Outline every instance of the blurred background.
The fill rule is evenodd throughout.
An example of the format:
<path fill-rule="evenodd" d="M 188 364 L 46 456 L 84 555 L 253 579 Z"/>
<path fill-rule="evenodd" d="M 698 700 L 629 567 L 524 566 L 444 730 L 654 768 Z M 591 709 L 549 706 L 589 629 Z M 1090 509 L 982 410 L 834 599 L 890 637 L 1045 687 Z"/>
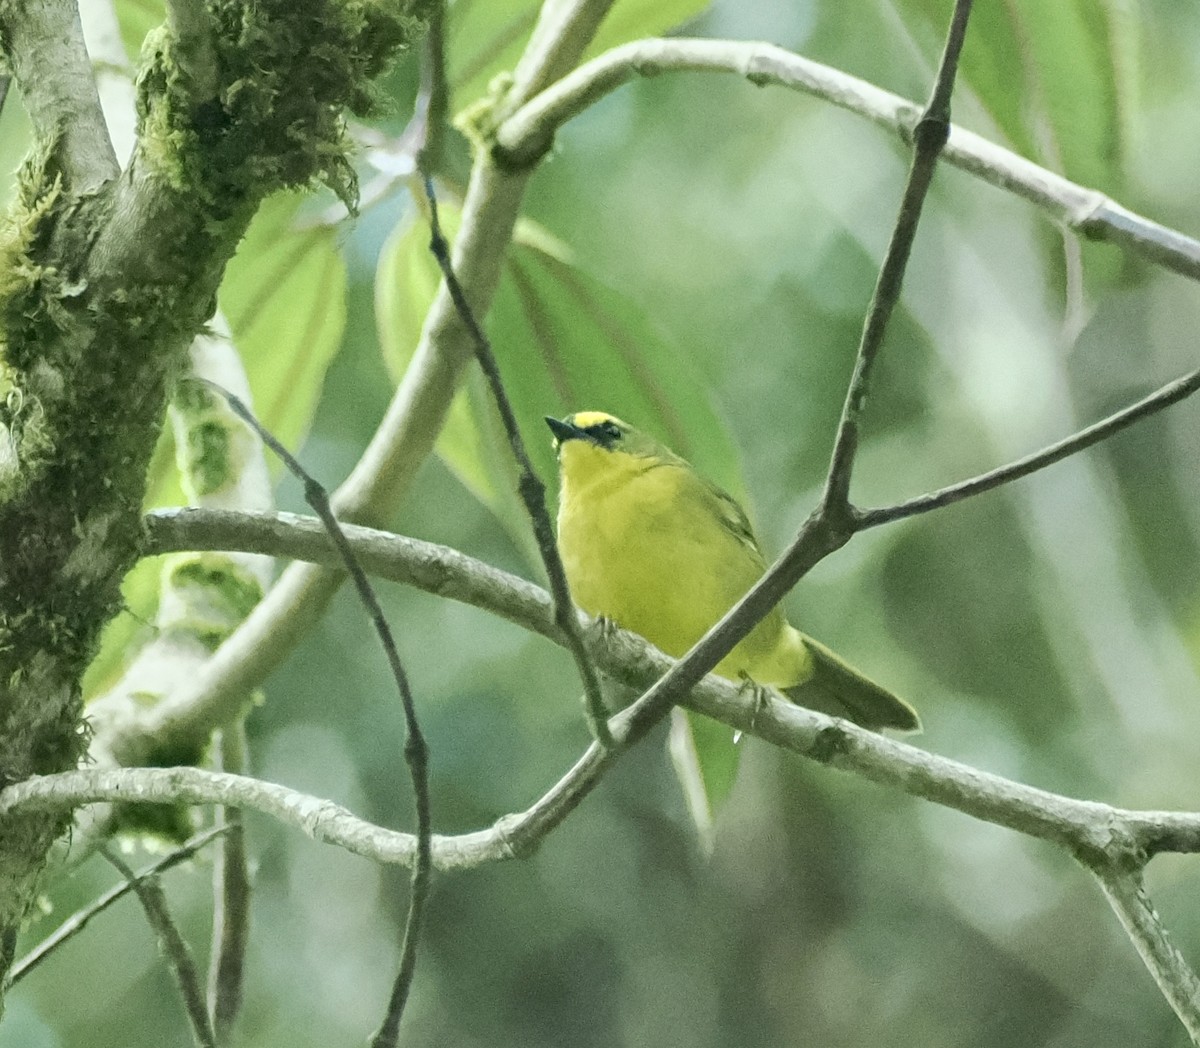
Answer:
<path fill-rule="evenodd" d="M 628 755 L 534 858 L 437 878 L 405 1031 L 406 1043 L 457 1048 L 860 1046 L 1176 1046 L 1188 1041 L 1089 876 L 1057 849 L 744 740 L 737 783 L 718 813 L 711 854 L 693 829 L 660 732 Z M 489 328 L 544 471 L 551 463 L 538 416 L 599 407 L 658 432 L 747 502 L 766 550 L 777 554 L 815 503 L 868 297 L 899 199 L 907 153 L 896 138 L 820 100 L 719 75 L 669 75 L 625 86 L 566 127 L 528 192 L 527 226 Z M 1200 594 L 1198 590 L 1200 402 L 1186 402 L 1089 452 L 994 494 L 860 536 L 807 577 L 787 601 L 791 619 L 919 707 L 926 727 L 918 746 L 1043 788 L 1131 807 L 1200 809 Z M 1107 246 L 1078 243 L 1032 206 L 944 165 L 938 174 L 876 381 L 853 499 L 876 507 L 974 474 L 1060 438 L 1196 366 L 1200 287 Z M 1186 234 L 1200 235 L 1200 8 L 1184 1 L 978 0 L 955 97 L 954 120 Z M 375 195 L 359 219 L 339 222 L 332 199 L 274 202 L 246 240 L 221 297 L 252 371 L 260 413 L 299 446 L 305 464 L 332 487 L 349 471 L 385 408 L 432 287 L 419 211 L 403 181 Z M 381 583 L 431 747 L 435 825 L 442 834 L 476 829 L 531 804 L 586 746 L 576 675 L 565 652 L 478 611 Z M 240 1045 L 305 1047 L 360 1043 L 380 1019 L 397 961 L 408 879 L 250 815 L 255 919 Z M 274 677 L 248 723 L 254 774 L 338 801 L 368 819 L 407 829 L 411 810 L 400 712 L 378 643 L 346 591 Z M 0 1043 L 27 1048 L 140 1048 L 188 1041 L 179 1001 L 136 902 L 124 901 L 41 967 L 11 995 Z M 769 40 L 918 101 L 926 97 L 951 5 L 948 0 L 716 3 L 628 4 L 639 35 L 683 23 L 687 35 Z M 442 448 L 397 512 L 394 526 L 541 581 L 473 388 Z M 516 54 L 534 5 L 457 0 L 446 25 L 457 110 Z M 1200 859 L 1162 856 L 1149 867 L 1148 887 L 1183 953 L 1200 964 Z M 96 859 L 46 886 L 46 912 L 30 920 L 22 953 L 115 879 Z M 207 858 L 171 872 L 165 886 L 195 951 L 206 956 L 211 901 Z M 395 137 L 410 115 L 419 65 L 413 55 L 385 81 L 378 130 Z M 93 687 L 115 672 L 144 627 L 128 615 L 115 625 Z M 162 13 L 148 0 L 118 5 L 131 54 Z M 449 208 L 469 169 L 465 144 L 451 132 L 440 182 Z M 13 98 L 0 121 L 4 157 L 15 167 L 28 138 Z M 280 479 L 280 508 L 304 510 L 298 484 Z"/>

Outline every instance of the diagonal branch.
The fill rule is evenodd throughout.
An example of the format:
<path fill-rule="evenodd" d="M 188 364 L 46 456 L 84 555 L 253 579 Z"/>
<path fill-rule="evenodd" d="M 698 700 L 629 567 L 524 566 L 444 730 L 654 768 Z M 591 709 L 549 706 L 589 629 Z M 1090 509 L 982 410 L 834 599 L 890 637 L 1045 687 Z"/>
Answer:
<path fill-rule="evenodd" d="M 133 880 L 126 880 L 105 892 L 90 904 L 63 921 L 57 928 L 11 968 L 6 981 L 6 988 L 14 985 L 31 972 L 56 949 L 84 930 L 91 920 L 135 889 L 136 883 L 158 875 L 189 859 L 210 842 L 228 832 L 229 827 L 222 825 L 203 831 L 137 874 Z"/>
<path fill-rule="evenodd" d="M 99 851 L 131 884 L 140 901 L 180 992 L 197 1048 L 217 1048 L 206 1008 L 198 971 L 185 940 L 170 913 L 162 887 L 156 875 L 141 880 L 125 862 L 106 846 L 102 846 Z"/>
<path fill-rule="evenodd" d="M 508 165 L 527 166 L 548 150 L 557 129 L 607 94 L 636 77 L 650 77 L 666 72 L 721 72 L 742 76 L 757 85 L 776 84 L 812 95 L 861 116 L 909 141 L 922 111 L 915 103 L 853 76 L 766 43 L 676 38 L 641 40 L 617 47 L 586 63 L 524 105 L 505 121 L 497 135 L 497 151 Z M 943 153 L 944 161 L 1045 210 L 1055 222 L 1087 239 L 1106 242 L 1193 279 L 1200 279 L 1200 241 L 1131 211 L 1099 192 L 1076 184 L 972 132 L 954 126 Z"/>
<path fill-rule="evenodd" d="M 842 516 L 849 507 L 849 487 L 859 440 L 859 428 L 873 372 L 894 307 L 899 301 L 902 283 L 923 208 L 941 152 L 950 134 L 950 99 L 971 8 L 971 0 L 956 0 L 952 19 L 930 99 L 914 131 L 913 155 L 895 224 L 871 298 L 834 443 L 820 513 Z"/>
<path fill-rule="evenodd" d="M 1187 398 L 1200 389 L 1200 368 L 1167 384 L 1141 400 L 1066 438 L 994 470 L 889 507 L 854 511 L 855 529 L 862 530 L 928 512 L 994 489 L 1043 469 L 1102 441 L 1143 419 Z"/>
<path fill-rule="evenodd" d="M 1090 866 L 1106 898 L 1138 952 L 1162 994 L 1187 1030 L 1193 1045 L 1200 1045 L 1200 979 L 1171 940 L 1145 889 L 1140 868 L 1128 869 L 1109 864 Z"/>
<path fill-rule="evenodd" d="M 672 702 L 678 701 L 769 613 L 814 565 L 850 540 L 854 533 L 853 512 L 847 497 L 851 468 L 857 444 L 858 415 L 862 410 L 873 362 L 899 291 L 923 201 L 949 127 L 948 101 L 972 0 L 957 0 L 929 106 L 919 125 L 913 160 L 892 239 L 884 259 L 877 287 L 865 325 L 855 368 L 835 442 L 823 499 L 817 510 L 805 521 L 792 543 L 759 580 L 662 679 L 655 683 L 631 708 L 629 741 L 635 741 L 664 715 Z"/>
<path fill-rule="evenodd" d="M 584 687 L 584 709 L 591 735 L 603 746 L 611 747 L 614 742 L 609 731 L 599 680 L 588 656 L 578 629 L 578 621 L 551 523 L 545 507 L 545 485 L 538 476 L 529 457 L 490 342 L 473 313 L 454 271 L 448 246 L 439 223 L 437 199 L 430 178 L 426 174 L 424 184 L 430 211 L 431 238 L 430 249 L 441 270 L 449 293 L 474 342 L 475 354 L 489 386 L 518 469 L 518 490 L 526 510 L 554 599 L 556 620 L 567 637 L 568 645 Z"/>

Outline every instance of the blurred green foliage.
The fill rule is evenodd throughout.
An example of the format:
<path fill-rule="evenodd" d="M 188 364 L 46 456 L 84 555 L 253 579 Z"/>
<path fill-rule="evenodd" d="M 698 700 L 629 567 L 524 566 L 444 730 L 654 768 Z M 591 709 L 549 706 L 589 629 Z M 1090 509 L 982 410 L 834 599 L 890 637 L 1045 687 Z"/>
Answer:
<path fill-rule="evenodd" d="M 1050 847 L 744 741 L 740 773 L 706 856 L 691 827 L 660 733 L 626 757 L 532 859 L 437 879 L 406 1029 L 407 1043 L 462 1048 L 857 1046 L 1112 1048 L 1183 1045 L 1187 1040 L 1088 876 Z M 767 551 L 778 551 L 814 504 L 871 284 L 897 205 L 906 158 L 891 137 L 815 99 L 722 77 L 672 76 L 629 85 L 571 123 L 531 185 L 524 229 L 547 232 L 516 247 L 489 329 L 542 469 L 550 465 L 536 415 L 601 406 L 661 432 L 723 482 L 745 492 Z M 1148 808 L 1200 807 L 1196 477 L 1200 420 L 1187 403 L 1049 471 L 976 501 L 864 535 L 813 571 L 787 603 L 792 620 L 916 703 L 927 727 L 918 744 L 1001 774 L 1075 795 Z M 939 173 L 877 379 L 854 497 L 878 506 L 972 474 L 1049 442 L 1194 366 L 1200 295 L 1191 283 L 1097 245 L 1081 250 L 1032 207 L 948 168 Z M 1186 3 L 979 3 L 955 100 L 956 121 L 1195 235 L 1200 16 Z M 410 352 L 431 287 L 420 213 L 400 189 L 335 235 L 325 231 L 310 271 L 282 267 L 315 234 L 292 223 L 285 203 L 248 238 L 221 294 L 236 329 L 265 297 L 273 317 L 243 340 L 263 417 L 300 444 L 303 461 L 331 485 L 349 470 L 387 404 L 393 368 Z M 438 832 L 472 830 L 530 803 L 567 769 L 587 740 L 567 655 L 473 609 L 385 585 L 382 595 L 412 677 L 431 753 Z M 379 1019 L 396 963 L 406 879 L 254 817 L 255 921 L 242 1046 L 358 1044 Z M 350 593 L 341 594 L 318 629 L 271 679 L 250 723 L 253 773 L 333 799 L 383 824 L 407 825 L 410 808 L 400 712 L 375 641 Z M 186 1040 L 179 1004 L 139 912 L 129 903 L 101 919 L 14 992 L 0 1041 L 33 1048 L 147 1048 Z M 690 35 L 765 38 L 919 100 L 927 93 L 949 2 L 747 4 L 719 0 L 685 28 Z M 397 513 L 396 527 L 538 578 L 506 493 L 484 401 L 470 379 L 452 431 Z M 458 0 L 448 20 L 451 72 L 463 104 L 516 56 L 534 4 Z M 1151 865 L 1148 885 L 1184 954 L 1200 959 L 1200 863 L 1166 856 Z M 205 953 L 209 902 L 204 862 L 170 873 L 166 886 L 198 955 Z M 110 881 L 109 870 L 90 863 L 48 888 L 53 914 L 29 925 L 26 948 Z M 661 31 L 701 5 L 618 4 L 640 14 L 614 38 Z M 416 78 L 413 66 L 397 71 L 389 134 L 404 126 Z M 11 100 L 0 123 L 2 155 L 18 156 L 28 131 Z M 133 0 L 120 6 L 133 45 L 154 5 Z M 401 268 L 426 274 L 424 297 L 393 283 Z M 455 139 L 447 182 L 466 171 L 465 147 Z M 296 483 L 282 479 L 281 507 L 302 509 Z"/>

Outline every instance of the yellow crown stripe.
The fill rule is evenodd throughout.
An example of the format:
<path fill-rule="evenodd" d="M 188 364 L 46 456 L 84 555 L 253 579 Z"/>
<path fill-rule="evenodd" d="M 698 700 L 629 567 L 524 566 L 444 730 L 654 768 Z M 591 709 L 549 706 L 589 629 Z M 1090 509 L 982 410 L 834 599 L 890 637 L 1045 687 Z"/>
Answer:
<path fill-rule="evenodd" d="M 585 411 L 574 414 L 572 421 L 578 427 L 584 429 L 609 421 L 613 421 L 615 417 L 606 413 L 597 411 Z"/>

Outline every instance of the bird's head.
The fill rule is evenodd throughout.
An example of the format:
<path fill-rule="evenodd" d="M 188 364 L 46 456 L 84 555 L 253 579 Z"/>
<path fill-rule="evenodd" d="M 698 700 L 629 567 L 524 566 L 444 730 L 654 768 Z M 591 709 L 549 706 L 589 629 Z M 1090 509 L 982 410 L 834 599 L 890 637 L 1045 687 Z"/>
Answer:
<path fill-rule="evenodd" d="M 582 483 L 619 470 L 643 469 L 646 460 L 674 460 L 675 456 L 660 444 L 616 417 L 600 411 L 582 411 L 560 418 L 547 416 L 545 420 L 554 437 L 554 444 L 564 479 L 573 484 Z"/>

